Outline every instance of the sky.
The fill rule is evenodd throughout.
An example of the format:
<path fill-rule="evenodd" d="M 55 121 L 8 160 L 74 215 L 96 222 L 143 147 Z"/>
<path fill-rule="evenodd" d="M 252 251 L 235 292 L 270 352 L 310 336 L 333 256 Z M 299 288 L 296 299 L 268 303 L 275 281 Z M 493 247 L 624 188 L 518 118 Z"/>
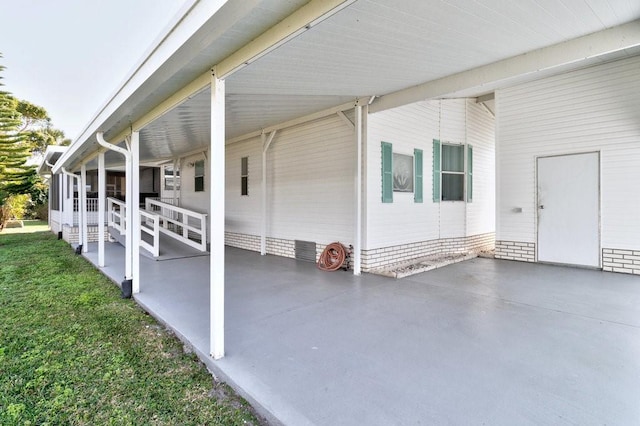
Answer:
<path fill-rule="evenodd" d="M 16 97 L 44 107 L 49 113 L 54 127 L 63 130 L 68 138 L 75 140 L 98 110 L 115 91 L 184 4 L 185 0 L 0 0 L 0 62 L 6 69 L 0 73 L 2 86 L 0 90 L 10 92 Z"/>

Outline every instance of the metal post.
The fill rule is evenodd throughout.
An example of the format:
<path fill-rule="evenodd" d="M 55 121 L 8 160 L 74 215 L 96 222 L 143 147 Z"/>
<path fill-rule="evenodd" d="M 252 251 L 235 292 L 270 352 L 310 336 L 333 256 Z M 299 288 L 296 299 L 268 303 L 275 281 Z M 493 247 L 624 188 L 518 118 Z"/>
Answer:
<path fill-rule="evenodd" d="M 127 197 L 127 202 L 131 201 L 127 208 L 127 211 L 131 210 L 131 221 L 128 223 L 131 225 L 132 241 L 131 254 L 132 258 L 131 262 L 132 266 L 132 293 L 136 294 L 140 292 L 140 240 L 141 236 L 140 225 L 140 217 L 139 196 L 140 181 L 139 144 L 139 132 L 132 132 L 130 142 L 131 164 L 131 192 Z"/>
<path fill-rule="evenodd" d="M 105 155 L 102 151 L 98 156 L 98 267 L 104 267 L 105 263 L 105 216 L 106 194 L 106 184 L 105 159 Z"/>
<path fill-rule="evenodd" d="M 82 246 L 82 252 L 84 253 L 88 252 L 88 224 L 86 188 L 87 181 L 86 176 L 86 165 L 82 163 L 81 168 L 81 172 L 79 186 L 78 190 L 79 198 L 79 216 L 81 216 L 81 222 L 82 224 L 79 230 L 81 232 L 83 245 Z"/>
<path fill-rule="evenodd" d="M 353 254 L 353 275 L 361 275 L 361 261 L 362 221 L 362 136 L 362 106 L 358 104 L 355 107 L 355 132 L 356 154 L 355 195 L 355 216 L 354 220 L 355 226 Z"/>
<path fill-rule="evenodd" d="M 217 79 L 215 69 L 212 73 L 211 86 L 211 134 L 209 166 L 211 187 L 210 200 L 210 273 L 210 354 L 215 360 L 224 357 L 224 305 L 225 250 L 224 241 L 225 209 L 225 81 Z"/>

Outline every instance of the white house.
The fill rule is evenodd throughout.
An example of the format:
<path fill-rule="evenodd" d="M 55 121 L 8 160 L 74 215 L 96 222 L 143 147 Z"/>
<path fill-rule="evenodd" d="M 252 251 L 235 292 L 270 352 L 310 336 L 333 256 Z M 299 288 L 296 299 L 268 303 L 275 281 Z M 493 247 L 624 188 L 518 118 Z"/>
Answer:
<path fill-rule="evenodd" d="M 638 171 L 640 131 L 639 102 L 640 6 L 613 0 L 607 10 L 581 4 L 541 6 L 538 2 L 471 2 L 457 6 L 433 1 L 349 0 L 241 1 L 190 0 L 129 76 L 52 168 L 53 174 L 80 172 L 80 188 L 86 188 L 87 171 L 97 170 L 99 214 L 106 210 L 106 169 L 125 171 L 127 198 L 107 220 L 126 236 L 126 280 L 138 293 L 140 243 L 147 249 L 158 241 L 158 232 L 171 233 L 185 243 L 211 251 L 211 354 L 215 359 L 224 356 L 224 244 L 281 256 L 315 258 L 325 245 L 336 240 L 353 247 L 353 270 L 355 274 L 431 254 L 479 250 L 496 246 L 497 258 L 562 263 L 637 273 L 640 225 L 635 220 L 640 203 L 632 188 Z M 160 200 L 140 206 L 137 195 L 144 191 L 140 166 L 158 168 Z M 100 266 L 104 266 L 104 231 L 99 227 Z"/>

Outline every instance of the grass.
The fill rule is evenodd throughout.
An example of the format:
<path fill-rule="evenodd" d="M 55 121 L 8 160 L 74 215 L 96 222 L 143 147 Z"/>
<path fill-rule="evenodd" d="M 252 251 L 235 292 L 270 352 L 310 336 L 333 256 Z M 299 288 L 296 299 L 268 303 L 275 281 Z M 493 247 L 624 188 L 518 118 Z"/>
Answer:
<path fill-rule="evenodd" d="M 70 246 L 49 232 L 17 233 L 13 231 L 0 233 L 0 425 L 110 424 L 125 425 L 187 425 L 191 424 L 228 425 L 260 424 L 248 405 L 223 384 L 217 383 L 193 354 L 186 353 L 177 338 L 157 323 L 131 300 L 121 300 L 119 289 L 81 257 L 74 255 Z"/>

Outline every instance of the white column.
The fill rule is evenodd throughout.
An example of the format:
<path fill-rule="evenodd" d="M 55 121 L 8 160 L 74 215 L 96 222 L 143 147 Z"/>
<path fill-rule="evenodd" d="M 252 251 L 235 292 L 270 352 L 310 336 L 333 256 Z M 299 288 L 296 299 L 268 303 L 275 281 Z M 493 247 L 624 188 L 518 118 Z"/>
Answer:
<path fill-rule="evenodd" d="M 102 151 L 98 156 L 98 267 L 105 267 L 105 225 L 106 191 L 106 176 L 104 158 L 105 154 Z"/>
<path fill-rule="evenodd" d="M 126 198 L 131 200 L 131 215 L 132 219 L 130 223 L 132 231 L 132 248 L 131 252 L 132 258 L 132 294 L 136 294 L 140 292 L 140 239 L 141 235 L 140 226 L 140 209 L 139 205 L 140 191 L 140 181 L 139 142 L 139 132 L 133 132 L 131 136 L 130 146 L 131 158 L 131 195 Z"/>
<path fill-rule="evenodd" d="M 59 213 L 59 229 L 60 233 L 63 229 L 64 217 L 64 192 L 66 184 L 66 175 L 63 173 L 59 173 L 57 177 L 59 185 L 59 203 L 58 207 Z"/>
<path fill-rule="evenodd" d="M 174 159 L 173 162 L 173 205 L 176 206 L 178 205 L 178 174 L 177 176 L 178 170 L 178 161 Z"/>
<path fill-rule="evenodd" d="M 225 251 L 224 240 L 225 212 L 225 81 L 217 79 L 214 69 L 211 82 L 211 128 L 210 157 L 210 213 L 210 354 L 215 360 L 224 357 L 224 303 Z"/>
<path fill-rule="evenodd" d="M 82 164 L 81 168 L 81 172 L 79 186 L 78 190 L 79 198 L 79 215 L 81 219 L 82 226 L 81 224 L 79 231 L 82 235 L 82 241 L 83 247 L 82 252 L 88 252 L 88 240 L 87 207 L 86 186 L 87 182 L 86 175 L 86 165 Z"/>
<path fill-rule="evenodd" d="M 51 172 L 50 180 L 51 184 L 49 185 L 48 194 L 48 217 L 47 215 L 49 227 L 51 228 L 51 222 L 52 214 L 51 216 L 52 208 L 51 209 L 52 201 L 52 194 L 53 190 L 54 182 L 57 178 L 57 176 L 52 173 Z"/>
<path fill-rule="evenodd" d="M 133 179 L 131 155 L 125 155 L 125 182 L 126 190 L 125 201 L 126 199 L 125 207 L 126 211 L 125 216 L 125 280 L 131 280 L 133 268 L 132 262 L 133 258 L 132 252 L 133 240 L 133 229 L 132 225 L 133 221 L 133 204 L 134 196 L 132 187 Z M 126 145 L 130 145 L 129 140 Z"/>
<path fill-rule="evenodd" d="M 267 135 L 263 132 L 261 136 L 262 146 L 262 208 L 261 231 L 261 255 L 266 255 L 267 252 L 266 247 L 266 240 L 268 216 L 268 210 L 267 205 L 268 201 L 267 168 L 267 159 L 268 151 L 277 131 L 275 129 Z"/>
<path fill-rule="evenodd" d="M 263 131 L 261 135 L 262 155 L 262 181 L 261 185 L 262 195 L 262 206 L 261 229 L 261 235 L 260 252 L 262 256 L 266 255 L 266 243 L 267 221 L 267 150 L 266 148 L 267 136 Z"/>
<path fill-rule="evenodd" d="M 355 109 L 355 131 L 356 157 L 355 192 L 355 210 L 354 227 L 355 231 L 354 235 L 353 256 L 353 275 L 361 275 L 361 261 L 362 221 L 362 140 L 362 106 L 356 104 Z"/>

